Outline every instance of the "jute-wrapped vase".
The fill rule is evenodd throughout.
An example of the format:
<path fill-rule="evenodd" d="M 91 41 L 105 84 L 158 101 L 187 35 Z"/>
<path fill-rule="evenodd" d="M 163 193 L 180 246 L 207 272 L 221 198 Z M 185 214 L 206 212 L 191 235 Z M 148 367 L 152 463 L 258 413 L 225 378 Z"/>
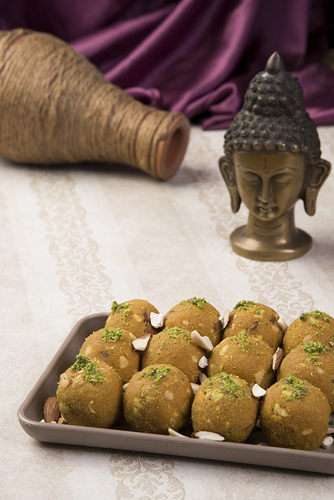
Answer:
<path fill-rule="evenodd" d="M 157 110 L 144 105 L 127 94 L 123 90 L 107 81 L 94 65 L 64 42 L 51 35 L 22 29 L 0 32 L 0 155 L 18 163 L 29 164 L 57 164 L 85 162 L 124 163 L 140 169 L 152 176 L 164 180 L 171 178 L 179 168 L 188 145 L 190 125 L 188 120 L 183 114 Z"/>

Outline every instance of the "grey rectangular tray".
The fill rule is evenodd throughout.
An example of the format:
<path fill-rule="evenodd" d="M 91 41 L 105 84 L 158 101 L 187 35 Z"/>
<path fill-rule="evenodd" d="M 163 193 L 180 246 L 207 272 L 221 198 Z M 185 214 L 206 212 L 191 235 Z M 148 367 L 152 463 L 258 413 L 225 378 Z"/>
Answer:
<path fill-rule="evenodd" d="M 140 452 L 144 452 L 213 460 L 305 471 L 309 471 L 326 474 L 334 474 L 334 445 L 328 450 L 322 449 L 312 452 L 272 447 L 268 445 L 263 445 L 266 439 L 259 433 L 252 433 L 247 443 L 215 442 L 194 439 L 142 433 L 129 430 L 125 423 L 121 422 L 116 429 L 105 429 L 66 425 L 48 424 L 41 421 L 43 417 L 42 411 L 44 402 L 47 397 L 55 395 L 60 374 L 66 370 L 75 360 L 81 346 L 87 336 L 104 326 L 108 313 L 97 313 L 83 318 L 75 325 L 18 410 L 18 418 L 22 427 L 27 434 L 37 440 L 43 442 L 113 449 Z"/>

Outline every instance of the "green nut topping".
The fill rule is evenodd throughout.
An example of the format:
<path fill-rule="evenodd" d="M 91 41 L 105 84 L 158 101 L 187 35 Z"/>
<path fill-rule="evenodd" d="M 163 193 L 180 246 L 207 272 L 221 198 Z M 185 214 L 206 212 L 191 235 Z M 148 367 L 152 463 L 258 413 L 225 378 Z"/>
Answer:
<path fill-rule="evenodd" d="M 306 344 L 301 346 L 306 355 L 308 361 L 312 362 L 316 365 L 322 365 L 322 362 L 318 360 L 319 353 L 320 354 L 330 350 L 329 349 L 328 347 L 319 342 L 307 342 Z"/>
<path fill-rule="evenodd" d="M 292 392 L 292 396 L 287 396 L 287 401 L 292 400 L 292 398 L 300 399 L 305 396 L 308 392 L 308 390 L 303 380 L 300 379 L 291 375 L 289 375 L 284 378 L 280 381 L 284 384 L 287 384 L 287 386 L 284 386 L 284 390 L 290 391 Z"/>
<path fill-rule="evenodd" d="M 113 329 L 109 329 L 105 328 L 103 333 L 102 335 L 102 339 L 107 342 L 114 342 L 120 340 L 122 340 L 123 336 L 123 329 L 119 328 Z"/>
<path fill-rule="evenodd" d="M 192 298 L 185 300 L 181 301 L 180 304 L 187 304 L 194 305 L 202 309 L 206 302 L 207 301 L 203 298 L 192 297 Z"/>
<path fill-rule="evenodd" d="M 236 310 L 241 309 L 246 310 L 252 308 L 253 304 L 254 306 L 254 301 L 252 301 L 242 300 L 237 303 L 234 308 Z"/>
<path fill-rule="evenodd" d="M 177 340 L 181 337 L 182 337 L 188 340 L 192 340 L 190 338 L 189 332 L 185 331 L 182 329 L 178 327 L 171 327 L 166 329 L 167 334 L 170 339 L 178 341 Z"/>
<path fill-rule="evenodd" d="M 240 347 L 243 352 L 245 352 L 249 351 L 249 346 L 250 348 L 251 343 L 248 339 L 248 337 L 246 333 L 241 333 L 231 337 L 231 342 L 237 343 L 236 344 Z"/>
<path fill-rule="evenodd" d="M 327 322 L 330 322 L 329 316 L 328 314 L 318 310 L 314 310 L 310 312 L 305 312 L 301 314 L 299 318 L 302 320 L 304 320 L 310 317 L 312 317 L 316 319 L 321 319 Z"/>
<path fill-rule="evenodd" d="M 113 301 L 111 308 L 111 314 L 115 314 L 113 313 L 122 311 L 123 312 L 125 317 L 127 317 L 130 312 L 129 304 L 125 302 L 121 303 L 117 303 L 116 301 Z"/>
<path fill-rule="evenodd" d="M 210 378 L 205 382 L 208 388 L 213 388 L 213 390 L 217 390 L 224 393 L 229 396 L 233 398 L 244 397 L 245 395 L 245 389 L 240 386 L 237 381 L 237 377 L 226 373 L 222 372 Z"/>
<path fill-rule="evenodd" d="M 157 382 L 161 379 L 162 379 L 168 375 L 173 373 L 172 367 L 162 366 L 157 367 L 153 366 L 149 366 L 140 374 L 139 378 L 146 378 L 151 379 L 155 382 Z"/>
<path fill-rule="evenodd" d="M 92 360 L 86 356 L 82 354 L 78 354 L 76 357 L 76 361 L 71 367 L 71 372 L 77 372 L 82 370 L 84 372 L 82 375 L 84 379 L 90 382 L 97 383 L 102 383 L 104 380 L 104 375 L 98 368 L 97 363 Z"/>

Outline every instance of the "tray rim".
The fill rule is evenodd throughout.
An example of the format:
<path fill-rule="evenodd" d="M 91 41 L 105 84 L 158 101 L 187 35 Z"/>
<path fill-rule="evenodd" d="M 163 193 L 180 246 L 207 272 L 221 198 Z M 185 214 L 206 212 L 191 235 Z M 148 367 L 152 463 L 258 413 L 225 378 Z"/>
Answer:
<path fill-rule="evenodd" d="M 56 367 L 64 353 L 80 333 L 82 328 L 90 322 L 97 323 L 106 319 L 109 313 L 105 312 L 91 314 L 83 317 L 74 325 L 20 406 L 17 412 L 17 418 L 23 430 L 31 437 L 41 442 L 67 445 L 71 445 L 149 453 L 236 463 L 300 471 L 306 471 L 334 475 L 334 453 L 327 450 L 315 451 L 307 451 L 245 443 L 215 442 L 170 436 L 137 432 L 132 430 L 106 429 L 81 426 L 76 426 L 49 424 L 32 419 L 26 415 L 27 409 L 36 399 L 48 376 Z M 294 462 L 292 466 L 287 466 L 290 461 Z"/>

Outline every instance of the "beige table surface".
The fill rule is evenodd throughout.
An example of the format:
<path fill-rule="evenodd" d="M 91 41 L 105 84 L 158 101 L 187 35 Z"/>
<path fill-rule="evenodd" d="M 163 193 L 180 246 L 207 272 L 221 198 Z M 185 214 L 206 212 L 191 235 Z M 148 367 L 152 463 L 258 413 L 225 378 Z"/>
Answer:
<path fill-rule="evenodd" d="M 318 308 L 334 316 L 334 175 L 329 176 L 319 195 L 315 217 L 306 216 L 301 201 L 296 206 L 296 224 L 314 237 L 313 247 L 308 254 L 294 261 L 277 263 L 252 261 L 235 255 L 230 247 L 229 236 L 232 230 L 246 222 L 248 212 L 243 208 L 236 216 L 231 213 L 228 193 L 217 166 L 218 158 L 222 155 L 224 131 L 204 132 L 194 126 L 188 150 L 181 169 L 171 181 L 164 183 L 152 179 L 136 170 L 120 167 L 35 168 L 15 165 L 4 159 L 0 160 L 1 293 L 1 435 L 0 498 L 83 499 L 234 499 L 333 499 L 334 476 L 264 468 L 252 466 L 138 453 L 41 444 L 28 436 L 20 427 L 16 415 L 18 408 L 77 320 L 90 313 L 110 310 L 113 299 L 120 302 L 135 298 L 146 298 L 163 313 L 181 300 L 194 296 L 204 297 L 222 312 L 243 298 L 271 305 L 290 323 L 301 312 Z M 334 127 L 319 128 L 324 158 L 334 163 Z"/>

